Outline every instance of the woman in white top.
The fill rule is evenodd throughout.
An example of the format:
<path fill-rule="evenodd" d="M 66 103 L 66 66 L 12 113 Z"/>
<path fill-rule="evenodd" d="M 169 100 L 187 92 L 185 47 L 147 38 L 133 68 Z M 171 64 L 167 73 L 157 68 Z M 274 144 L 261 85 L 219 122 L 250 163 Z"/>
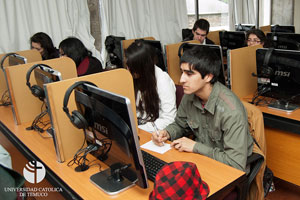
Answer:
<path fill-rule="evenodd" d="M 154 48 L 141 40 L 137 40 L 128 47 L 125 52 L 126 62 L 127 68 L 131 73 L 133 77 L 135 91 L 137 114 L 139 128 L 151 132 L 155 131 L 151 123 L 154 122 L 158 129 L 164 129 L 168 125 L 173 122 L 176 115 L 176 88 L 174 83 L 168 74 L 155 65 L 157 59 Z"/>

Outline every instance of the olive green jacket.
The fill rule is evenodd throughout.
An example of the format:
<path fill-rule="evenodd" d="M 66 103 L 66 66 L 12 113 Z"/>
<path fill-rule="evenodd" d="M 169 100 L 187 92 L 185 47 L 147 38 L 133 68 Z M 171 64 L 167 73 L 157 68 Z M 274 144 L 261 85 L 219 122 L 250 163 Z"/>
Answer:
<path fill-rule="evenodd" d="M 249 132 L 247 113 L 243 105 L 237 96 L 229 89 L 217 81 L 214 85 L 208 100 L 204 107 L 201 103 L 200 98 L 193 94 L 183 96 L 175 120 L 175 122 L 166 127 L 166 129 L 170 135 L 171 141 L 184 136 L 192 129 L 196 143 L 193 149 L 193 152 L 202 154 L 209 157 L 241 170 L 246 171 L 246 165 L 247 157 L 252 154 L 253 140 Z"/>

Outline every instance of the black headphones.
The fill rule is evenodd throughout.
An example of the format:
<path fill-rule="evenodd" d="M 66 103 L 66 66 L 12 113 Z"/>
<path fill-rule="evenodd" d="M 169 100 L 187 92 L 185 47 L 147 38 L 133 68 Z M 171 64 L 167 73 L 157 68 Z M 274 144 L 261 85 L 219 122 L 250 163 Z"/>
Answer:
<path fill-rule="evenodd" d="M 3 71 L 4 71 L 4 66 L 3 65 L 5 60 L 8 56 L 15 55 L 19 55 L 15 53 L 8 53 L 2 57 L 0 62 L 0 66 Z"/>
<path fill-rule="evenodd" d="M 269 65 L 273 50 L 275 49 L 273 48 L 269 48 L 269 50 L 268 48 L 264 58 L 263 66 L 261 74 L 269 77 L 272 75 L 273 75 L 273 70 Z"/>
<path fill-rule="evenodd" d="M 69 113 L 69 110 L 67 106 L 68 104 L 69 98 L 73 90 L 79 86 L 85 84 L 89 84 L 97 87 L 98 86 L 93 83 L 88 81 L 78 81 L 80 82 L 76 82 L 68 88 L 65 94 L 63 102 L 63 110 L 66 114 L 70 120 L 73 125 L 79 129 L 86 129 L 88 126 L 88 122 L 80 112 L 76 110 L 72 111 L 72 114 Z"/>
<path fill-rule="evenodd" d="M 38 98 L 42 101 L 44 100 L 45 96 L 44 89 L 37 85 L 35 85 L 31 86 L 30 81 L 30 77 L 33 70 L 38 67 L 41 66 L 47 67 L 52 69 L 51 67 L 45 64 L 36 64 L 32 66 L 28 71 L 26 75 L 26 84 L 29 88 L 31 92 L 34 96 Z"/>
<path fill-rule="evenodd" d="M 183 48 L 189 46 L 190 46 L 190 44 L 185 42 L 186 43 L 183 43 L 179 46 L 178 53 L 179 58 L 181 58 L 182 54 L 181 51 L 183 51 Z"/>

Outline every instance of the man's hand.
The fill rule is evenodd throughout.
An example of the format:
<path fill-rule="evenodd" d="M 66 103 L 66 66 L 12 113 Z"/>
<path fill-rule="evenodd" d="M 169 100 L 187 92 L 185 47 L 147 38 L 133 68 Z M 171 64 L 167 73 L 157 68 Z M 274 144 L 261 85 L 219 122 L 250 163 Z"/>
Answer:
<path fill-rule="evenodd" d="M 175 140 L 171 143 L 171 147 L 172 147 L 182 152 L 183 151 L 189 152 L 193 152 L 194 145 L 197 143 L 193 140 L 186 137 L 181 137 L 183 138 L 180 138 L 176 140 Z"/>
<path fill-rule="evenodd" d="M 152 131 L 152 140 L 154 143 L 155 144 L 159 146 L 163 146 L 163 143 L 169 139 L 170 139 L 170 137 L 169 133 L 165 130 L 159 130 L 158 133 L 154 131 L 153 133 Z"/>

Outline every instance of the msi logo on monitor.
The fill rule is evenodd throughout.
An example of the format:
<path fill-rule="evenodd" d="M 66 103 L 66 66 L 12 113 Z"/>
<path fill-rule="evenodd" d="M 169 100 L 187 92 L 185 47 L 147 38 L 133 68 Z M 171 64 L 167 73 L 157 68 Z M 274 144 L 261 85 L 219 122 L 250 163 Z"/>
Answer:
<path fill-rule="evenodd" d="M 105 126 L 99 123 L 95 122 L 94 121 L 94 126 L 95 130 L 96 130 L 105 135 L 108 135 L 108 128 Z"/>
<path fill-rule="evenodd" d="M 290 76 L 290 72 L 285 71 L 281 71 L 277 70 L 276 72 L 275 70 L 275 76 L 289 77 Z"/>

